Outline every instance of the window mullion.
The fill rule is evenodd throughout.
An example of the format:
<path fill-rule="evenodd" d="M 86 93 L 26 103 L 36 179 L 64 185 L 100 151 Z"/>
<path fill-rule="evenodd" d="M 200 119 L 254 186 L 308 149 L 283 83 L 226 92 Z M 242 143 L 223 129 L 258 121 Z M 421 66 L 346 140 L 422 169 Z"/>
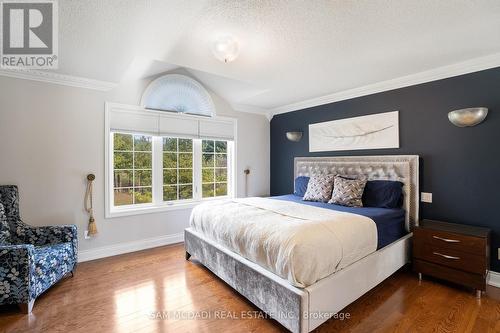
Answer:
<path fill-rule="evenodd" d="M 202 194 L 202 140 L 198 139 L 193 139 L 193 200 L 200 200 L 202 197 L 201 192 Z"/>
<path fill-rule="evenodd" d="M 158 205 L 163 201 L 163 143 L 161 137 L 154 136 L 152 140 L 152 155 L 152 180 L 153 200 L 153 204 Z"/>

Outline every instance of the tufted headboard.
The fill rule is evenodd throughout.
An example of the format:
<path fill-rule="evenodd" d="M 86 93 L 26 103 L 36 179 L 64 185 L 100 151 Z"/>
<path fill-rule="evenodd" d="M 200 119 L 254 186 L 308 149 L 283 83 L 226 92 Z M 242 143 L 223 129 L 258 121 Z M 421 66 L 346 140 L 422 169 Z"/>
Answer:
<path fill-rule="evenodd" d="M 350 175 L 364 175 L 370 180 L 395 180 L 403 182 L 404 201 L 403 206 L 406 212 L 406 227 L 408 231 L 411 231 L 415 225 L 418 225 L 419 217 L 419 155 L 387 155 L 385 156 L 360 156 L 338 157 L 296 157 L 294 160 L 294 179 L 299 176 L 309 176 L 317 174 L 337 174 L 349 176 Z"/>

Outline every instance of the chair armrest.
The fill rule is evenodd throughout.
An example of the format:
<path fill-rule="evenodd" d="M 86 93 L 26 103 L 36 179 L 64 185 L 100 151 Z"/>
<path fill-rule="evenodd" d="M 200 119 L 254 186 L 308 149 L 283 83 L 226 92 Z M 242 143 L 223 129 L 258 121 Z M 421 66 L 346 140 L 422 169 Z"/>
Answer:
<path fill-rule="evenodd" d="M 34 246 L 29 244 L 22 245 L 0 245 L 0 280 L 3 284 L 5 289 L 1 304 L 7 303 L 11 304 L 28 302 L 36 297 L 34 277 L 35 273 Z"/>
<path fill-rule="evenodd" d="M 28 244 L 24 244 L 20 245 L 0 245 L 0 254 L 1 262 L 5 262 L 10 256 L 16 256 L 20 259 L 16 263 L 22 264 L 26 264 L 28 259 L 29 260 L 33 259 L 34 255 L 34 245 Z"/>
<path fill-rule="evenodd" d="M 76 225 L 55 225 L 53 226 L 48 226 L 34 227 L 30 226 L 30 228 L 33 233 L 36 240 L 36 245 L 44 245 L 55 244 L 63 242 L 70 242 L 77 238 L 77 229 Z"/>
<path fill-rule="evenodd" d="M 76 225 L 57 225 L 53 226 L 47 226 L 35 227 L 29 226 L 30 234 L 29 243 L 38 246 L 50 245 L 65 242 L 71 242 L 75 256 L 76 256 L 77 252 L 77 244 L 78 238 Z"/>

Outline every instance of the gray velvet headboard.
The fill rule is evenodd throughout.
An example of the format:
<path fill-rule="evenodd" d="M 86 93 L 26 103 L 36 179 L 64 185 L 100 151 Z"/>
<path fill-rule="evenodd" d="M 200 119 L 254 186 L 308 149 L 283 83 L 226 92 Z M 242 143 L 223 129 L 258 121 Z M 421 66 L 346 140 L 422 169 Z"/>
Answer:
<path fill-rule="evenodd" d="M 403 207 L 406 212 L 406 227 L 408 231 L 411 231 L 415 225 L 418 225 L 419 217 L 419 155 L 386 155 L 384 156 L 360 156 L 338 157 L 296 157 L 294 161 L 294 179 L 299 176 L 309 176 L 317 174 L 337 174 L 349 176 L 350 175 L 364 175 L 370 180 L 396 180 L 404 183 L 404 202 Z"/>

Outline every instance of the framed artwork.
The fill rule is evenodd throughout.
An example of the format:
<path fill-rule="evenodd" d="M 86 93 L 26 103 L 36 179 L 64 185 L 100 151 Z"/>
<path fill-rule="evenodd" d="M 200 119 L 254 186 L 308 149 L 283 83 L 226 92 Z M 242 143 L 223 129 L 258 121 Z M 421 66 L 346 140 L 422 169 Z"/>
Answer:
<path fill-rule="evenodd" d="M 354 150 L 369 149 L 399 148 L 399 111 L 389 112 L 357 117 L 311 124 L 309 126 L 309 152 Z"/>

